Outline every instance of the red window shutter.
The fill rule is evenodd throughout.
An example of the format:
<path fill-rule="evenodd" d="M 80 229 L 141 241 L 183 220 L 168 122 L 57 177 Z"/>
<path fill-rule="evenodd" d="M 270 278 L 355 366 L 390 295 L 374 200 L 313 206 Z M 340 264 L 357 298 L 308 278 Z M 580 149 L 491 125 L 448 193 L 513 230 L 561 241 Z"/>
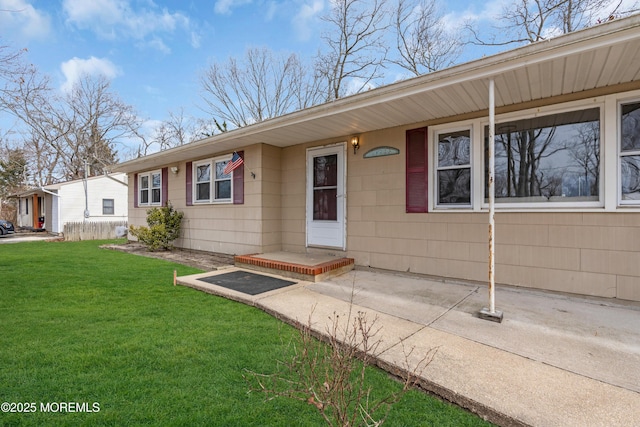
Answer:
<path fill-rule="evenodd" d="M 185 186 L 186 206 L 193 206 L 192 175 L 192 162 L 186 162 L 186 174 L 185 181 L 186 185 Z"/>
<path fill-rule="evenodd" d="M 164 167 L 166 168 L 162 168 L 161 175 L 161 204 L 163 207 L 168 205 L 168 167 Z"/>
<path fill-rule="evenodd" d="M 423 213 L 428 211 L 428 170 L 427 147 L 427 127 L 423 128 L 408 130 L 406 134 L 406 213 Z"/>
<path fill-rule="evenodd" d="M 134 193 L 133 197 L 134 203 L 134 208 L 137 208 L 138 206 L 138 184 L 139 186 L 138 179 L 138 175 L 136 172 L 134 175 Z"/>
<path fill-rule="evenodd" d="M 233 204 L 244 204 L 244 168 L 245 170 L 244 163 L 239 166 L 233 171 Z M 237 152 L 240 157 L 244 159 L 244 152 L 242 151 Z"/>

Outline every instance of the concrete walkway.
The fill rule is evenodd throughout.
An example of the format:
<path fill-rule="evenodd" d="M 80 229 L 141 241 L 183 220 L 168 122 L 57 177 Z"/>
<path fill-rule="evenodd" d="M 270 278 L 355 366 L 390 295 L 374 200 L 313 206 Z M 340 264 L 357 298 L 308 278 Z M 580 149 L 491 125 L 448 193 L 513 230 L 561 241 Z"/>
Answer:
<path fill-rule="evenodd" d="M 58 240 L 61 238 L 54 236 L 44 232 L 39 233 L 19 233 L 11 234 L 0 236 L 0 244 L 19 243 L 37 241 Z"/>
<path fill-rule="evenodd" d="M 499 286 L 496 291 L 496 308 L 504 312 L 504 321 L 500 324 L 478 318 L 477 312 L 488 303 L 486 286 L 444 282 L 406 275 L 375 271 L 355 270 L 341 276 L 317 283 L 303 282 L 279 290 L 251 296 L 199 281 L 199 277 L 229 272 L 230 269 L 179 278 L 181 284 L 256 306 L 286 321 L 307 323 L 310 316 L 313 328 L 321 334 L 328 330 L 329 319 L 335 313 L 345 318 L 349 312 L 362 311 L 381 328 L 375 338 L 381 341 L 380 365 L 392 371 L 413 368 L 431 348 L 437 351 L 431 363 L 422 371 L 420 383 L 423 387 L 500 425 L 563 426 L 640 426 L 640 303 L 564 295 Z M 409 349 L 414 349 L 410 356 L 405 356 Z"/>

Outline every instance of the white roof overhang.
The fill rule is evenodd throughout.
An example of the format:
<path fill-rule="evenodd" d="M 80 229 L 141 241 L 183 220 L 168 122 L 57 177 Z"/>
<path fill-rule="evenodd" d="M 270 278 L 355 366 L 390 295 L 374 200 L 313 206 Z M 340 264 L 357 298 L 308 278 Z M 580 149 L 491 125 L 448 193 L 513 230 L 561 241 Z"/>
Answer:
<path fill-rule="evenodd" d="M 205 139 L 116 165 L 114 171 L 127 172 L 147 170 L 178 162 L 236 150 L 259 142 L 281 147 L 340 137 L 399 126 L 488 111 L 489 80 L 494 79 L 496 109 L 566 95 L 577 94 L 614 86 L 635 83 L 640 87 L 640 14 L 623 19 L 612 21 L 552 39 L 527 45 L 516 49 L 389 85 L 213 136 Z"/>

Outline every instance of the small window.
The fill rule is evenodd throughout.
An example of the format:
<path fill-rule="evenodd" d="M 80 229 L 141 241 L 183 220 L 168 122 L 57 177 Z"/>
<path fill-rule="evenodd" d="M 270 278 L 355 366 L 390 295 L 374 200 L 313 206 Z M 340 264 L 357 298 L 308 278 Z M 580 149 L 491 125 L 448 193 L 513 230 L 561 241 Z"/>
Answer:
<path fill-rule="evenodd" d="M 470 130 L 466 129 L 461 131 L 451 132 L 443 132 L 438 134 L 436 139 L 437 143 L 438 156 L 436 168 L 437 192 L 437 205 L 451 207 L 471 207 L 471 143 Z"/>
<path fill-rule="evenodd" d="M 211 163 L 199 165 L 196 168 L 196 201 L 210 201 L 211 177 Z"/>
<path fill-rule="evenodd" d="M 640 102 L 621 105 L 621 132 L 620 155 L 620 196 L 622 204 L 640 204 Z"/>
<path fill-rule="evenodd" d="M 215 162 L 216 175 L 215 178 L 215 200 L 231 200 L 232 177 L 231 173 L 225 174 L 224 171 L 225 168 L 230 159 Z"/>
<path fill-rule="evenodd" d="M 140 204 L 148 204 L 149 202 L 149 177 L 148 175 L 146 176 L 141 176 L 140 179 Z"/>
<path fill-rule="evenodd" d="M 161 204 L 161 172 L 156 173 L 152 173 L 151 176 L 152 177 L 151 182 L 152 183 L 151 190 L 152 197 L 151 198 L 151 204 Z"/>
<path fill-rule="evenodd" d="M 150 173 L 140 174 L 138 177 L 139 182 L 138 195 L 138 205 L 160 205 L 162 201 L 162 175 L 161 171 L 148 172 Z"/>
<path fill-rule="evenodd" d="M 115 212 L 114 207 L 114 199 L 102 199 L 102 206 L 103 215 L 114 215 Z"/>
<path fill-rule="evenodd" d="M 193 180 L 195 183 L 193 197 L 196 203 L 231 202 L 232 192 L 232 173 L 226 174 L 224 172 L 225 167 L 230 159 L 227 155 L 226 157 L 199 162 L 194 162 L 193 171 Z"/>

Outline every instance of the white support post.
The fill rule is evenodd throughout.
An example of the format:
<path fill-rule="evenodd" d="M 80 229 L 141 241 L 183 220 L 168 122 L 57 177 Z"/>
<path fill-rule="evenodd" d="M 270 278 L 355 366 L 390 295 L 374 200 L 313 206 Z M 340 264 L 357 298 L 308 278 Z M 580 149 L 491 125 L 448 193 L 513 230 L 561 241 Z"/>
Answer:
<path fill-rule="evenodd" d="M 488 139 L 489 149 L 488 170 L 489 216 L 488 234 L 489 250 L 489 264 L 488 268 L 489 284 L 489 308 L 483 308 L 480 312 L 480 317 L 487 320 L 501 322 L 503 317 L 503 313 L 495 310 L 495 210 L 495 84 L 492 78 L 489 83 L 489 132 Z"/>

